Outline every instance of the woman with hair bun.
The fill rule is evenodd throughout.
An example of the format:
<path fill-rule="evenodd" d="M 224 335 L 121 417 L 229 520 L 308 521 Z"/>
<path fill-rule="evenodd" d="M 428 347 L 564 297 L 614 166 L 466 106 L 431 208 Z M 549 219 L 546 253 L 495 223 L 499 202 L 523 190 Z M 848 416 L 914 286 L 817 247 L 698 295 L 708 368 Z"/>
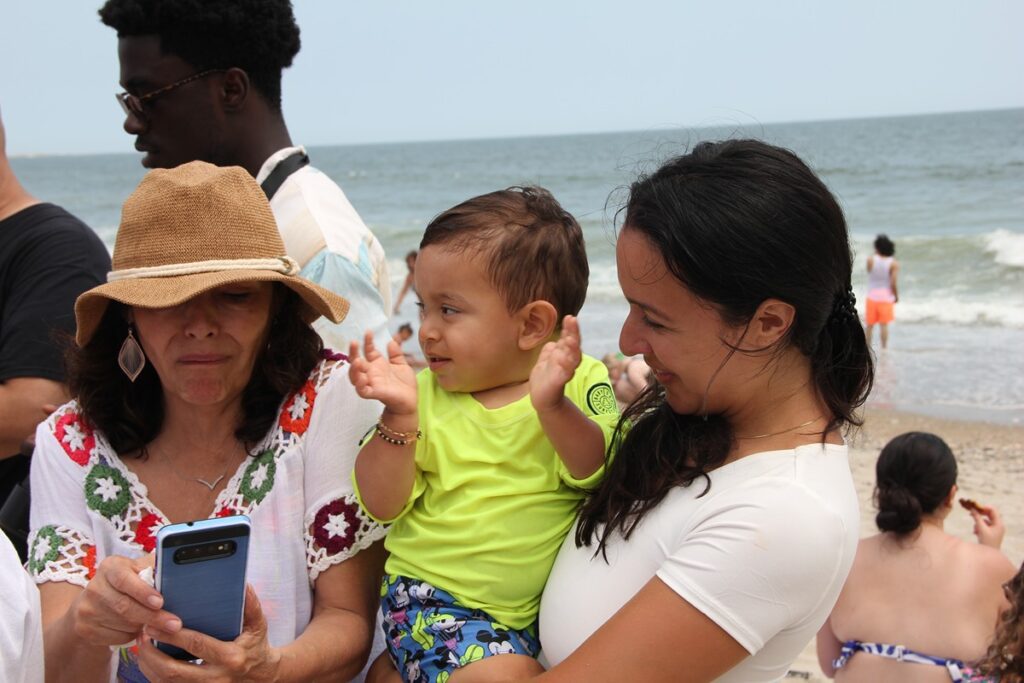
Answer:
<path fill-rule="evenodd" d="M 999 549 L 1005 530 L 997 509 L 962 498 L 959 503 L 973 516 L 978 543 L 966 542 L 945 532 L 943 526 L 957 503 L 957 462 L 947 443 L 933 433 L 909 432 L 893 438 L 882 450 L 876 465 L 876 523 L 881 533 L 860 541 L 854 564 L 839 599 L 817 638 L 818 660 L 825 674 L 840 681 L 917 681 L 926 682 L 988 680 L 976 677 L 968 664 L 985 655 L 999 616 L 1008 605 L 1000 586 L 1014 575 L 1015 569 Z"/>

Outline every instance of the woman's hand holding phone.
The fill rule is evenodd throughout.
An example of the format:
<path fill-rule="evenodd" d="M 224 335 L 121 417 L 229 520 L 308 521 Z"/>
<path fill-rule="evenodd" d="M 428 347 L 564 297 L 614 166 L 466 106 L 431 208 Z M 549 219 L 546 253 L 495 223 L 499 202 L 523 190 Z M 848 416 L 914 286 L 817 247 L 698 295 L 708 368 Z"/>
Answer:
<path fill-rule="evenodd" d="M 152 554 L 136 559 L 114 556 L 107 557 L 97 567 L 96 574 L 75 600 L 72 609 L 75 632 L 77 636 L 94 645 L 110 646 L 126 644 L 137 638 L 144 627 L 149 626 L 172 634 L 181 630 L 181 621 L 174 615 L 161 609 L 164 601 L 160 593 L 139 577 L 139 571 L 153 566 L 154 560 Z"/>
<path fill-rule="evenodd" d="M 196 631 L 183 628 L 173 632 L 166 632 L 154 626 L 146 626 L 145 637 L 139 639 L 139 663 L 141 671 L 151 680 L 238 680 L 253 681 L 276 680 L 280 664 L 280 653 L 269 645 L 267 626 L 258 598 L 252 586 L 247 584 L 242 632 L 234 641 L 225 642 Z M 175 659 L 157 649 L 150 638 L 184 649 L 203 660 L 201 667 L 186 661 Z"/>

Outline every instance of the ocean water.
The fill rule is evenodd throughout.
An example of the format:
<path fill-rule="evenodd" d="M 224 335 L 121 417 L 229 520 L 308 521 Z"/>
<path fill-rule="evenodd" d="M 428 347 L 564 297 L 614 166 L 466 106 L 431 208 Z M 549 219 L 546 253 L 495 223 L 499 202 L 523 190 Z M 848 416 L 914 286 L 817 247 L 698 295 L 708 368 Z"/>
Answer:
<path fill-rule="evenodd" d="M 615 217 L 634 176 L 701 140 L 752 136 L 793 149 L 819 173 L 839 200 L 847 216 L 856 258 L 854 287 L 859 299 L 865 298 L 865 262 L 875 235 L 885 231 L 894 241 L 901 266 L 900 295 L 888 350 L 878 356 L 878 377 L 870 404 L 959 418 L 1024 424 L 1024 109 L 998 111 L 755 126 L 726 124 L 717 127 L 570 136 L 309 148 L 313 163 L 336 180 L 381 240 L 390 257 L 396 292 L 405 274 L 404 253 L 416 247 L 425 225 L 435 214 L 468 197 L 513 184 L 534 183 L 548 187 L 584 226 L 592 272 L 588 301 L 581 314 L 584 349 L 596 356 L 617 348 L 618 329 L 627 311 L 616 282 L 614 259 Z M 18 158 L 11 160 L 21 180 L 37 196 L 64 206 L 90 224 L 112 249 L 121 204 L 143 175 L 136 153 Z M 407 299 L 392 326 L 416 319 L 413 302 Z"/>

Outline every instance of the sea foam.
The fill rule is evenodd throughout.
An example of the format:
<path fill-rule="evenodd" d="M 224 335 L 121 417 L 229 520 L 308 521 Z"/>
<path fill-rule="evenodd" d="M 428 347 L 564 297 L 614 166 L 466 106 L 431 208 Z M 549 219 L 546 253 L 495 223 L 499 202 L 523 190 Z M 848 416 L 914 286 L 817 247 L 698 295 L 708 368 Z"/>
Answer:
<path fill-rule="evenodd" d="M 992 254 L 996 263 L 1017 268 L 1024 268 L 1024 234 L 1004 229 L 998 229 L 982 236 L 985 244 L 985 251 Z"/>

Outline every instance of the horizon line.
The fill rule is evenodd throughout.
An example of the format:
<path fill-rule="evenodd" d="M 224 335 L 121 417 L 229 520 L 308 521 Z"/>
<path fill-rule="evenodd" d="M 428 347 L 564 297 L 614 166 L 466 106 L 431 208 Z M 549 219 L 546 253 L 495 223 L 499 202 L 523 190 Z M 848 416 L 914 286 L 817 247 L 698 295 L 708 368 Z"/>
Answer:
<path fill-rule="evenodd" d="M 719 127 L 723 124 L 679 125 L 651 126 L 644 128 L 573 132 L 561 132 L 442 138 L 430 138 L 395 140 L 380 140 L 356 142 L 338 142 L 303 144 L 308 148 L 353 147 L 472 142 L 582 136 L 593 136 L 679 130 L 704 130 Z M 991 113 L 1024 110 L 1024 105 L 983 109 L 968 109 L 911 113 L 884 114 L 811 119 L 795 119 L 768 121 L 752 121 L 748 123 L 731 122 L 734 127 L 742 128 L 796 124 L 831 123 L 855 121 L 936 116 L 975 113 Z M 64 157 L 137 155 L 134 150 L 120 151 L 54 152 L 21 152 L 9 154 L 8 159 L 26 159 Z"/>

